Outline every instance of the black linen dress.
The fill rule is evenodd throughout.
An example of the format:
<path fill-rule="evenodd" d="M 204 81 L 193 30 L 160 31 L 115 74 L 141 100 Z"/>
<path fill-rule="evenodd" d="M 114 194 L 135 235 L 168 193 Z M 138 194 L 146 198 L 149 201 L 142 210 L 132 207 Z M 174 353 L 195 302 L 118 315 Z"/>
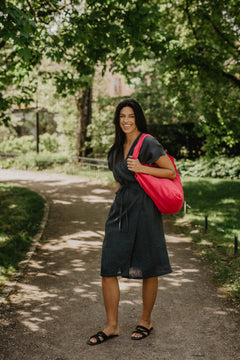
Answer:
<path fill-rule="evenodd" d="M 113 172 L 114 177 L 121 185 L 120 189 L 117 191 L 115 199 L 110 209 L 105 228 L 105 236 L 102 251 L 101 276 L 110 277 L 121 276 L 127 278 L 138 279 L 154 277 L 164 275 L 172 272 L 167 251 L 164 234 L 161 214 L 150 197 L 144 191 L 140 186 L 135 178 L 134 173 L 127 168 L 127 159 L 121 159 L 114 165 L 114 155 L 112 152 L 109 158 L 109 167 Z M 153 164 L 165 153 L 161 144 L 154 138 L 147 136 L 144 140 L 138 158 L 141 163 L 146 164 Z M 134 142 L 127 156 L 128 157 L 133 154 L 134 148 L 141 134 L 140 134 Z"/>

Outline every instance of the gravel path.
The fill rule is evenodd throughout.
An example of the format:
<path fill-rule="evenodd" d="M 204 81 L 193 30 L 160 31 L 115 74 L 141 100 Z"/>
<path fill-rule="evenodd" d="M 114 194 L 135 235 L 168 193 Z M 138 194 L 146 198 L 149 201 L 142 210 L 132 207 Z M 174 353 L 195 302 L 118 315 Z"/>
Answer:
<path fill-rule="evenodd" d="M 16 290 L 10 297 L 9 304 L 2 305 L 0 327 L 0 360 L 113 360 L 117 359 L 182 360 L 204 359 L 209 360 L 240 360 L 240 329 L 239 314 L 209 281 L 210 276 L 206 268 L 193 254 L 190 240 L 179 234 L 174 234 L 166 220 L 166 237 L 173 270 L 172 274 L 159 278 L 159 293 L 153 313 L 153 323 L 154 329 L 150 337 L 142 341 L 132 341 L 129 336 L 137 324 L 141 311 L 141 281 L 133 280 L 121 280 L 120 324 L 121 332 L 120 336 L 98 346 L 91 347 L 85 344 L 88 337 L 97 331 L 102 329 L 105 324 L 105 316 L 101 294 L 101 280 L 99 275 L 101 248 L 104 232 L 104 224 L 113 196 L 112 188 L 100 185 L 79 177 L 39 172 L 0 170 L 0 181 L 10 181 L 43 193 L 50 203 L 49 221 L 45 230 L 42 243 L 29 265 L 25 276 L 18 282 Z"/>

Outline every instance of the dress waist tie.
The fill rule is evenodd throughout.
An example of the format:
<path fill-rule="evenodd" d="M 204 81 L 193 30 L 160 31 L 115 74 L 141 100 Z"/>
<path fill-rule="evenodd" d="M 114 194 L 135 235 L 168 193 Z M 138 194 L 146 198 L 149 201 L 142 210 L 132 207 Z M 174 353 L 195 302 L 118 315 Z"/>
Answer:
<path fill-rule="evenodd" d="M 129 186 L 123 185 L 119 188 L 118 194 L 120 197 L 120 205 L 119 224 L 119 230 L 122 232 L 128 232 L 128 209 L 129 205 L 128 200 L 129 197 L 128 190 L 129 192 L 128 187 Z"/>
<path fill-rule="evenodd" d="M 120 189 L 117 192 L 117 196 L 119 196 L 120 202 L 119 222 L 119 230 L 122 232 L 128 232 L 129 227 L 128 214 L 129 211 L 132 206 L 134 206 L 137 200 L 137 196 L 129 202 L 129 194 L 130 188 L 131 188 L 135 189 L 139 187 L 140 188 L 139 184 L 127 184 L 121 185 Z"/>

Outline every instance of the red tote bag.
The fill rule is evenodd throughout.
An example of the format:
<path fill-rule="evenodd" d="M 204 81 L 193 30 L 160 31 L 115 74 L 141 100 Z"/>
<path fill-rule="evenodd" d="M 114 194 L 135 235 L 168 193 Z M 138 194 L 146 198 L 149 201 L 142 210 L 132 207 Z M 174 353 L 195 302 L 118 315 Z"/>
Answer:
<path fill-rule="evenodd" d="M 161 212 L 165 214 L 172 214 L 176 213 L 180 211 L 183 205 L 184 199 L 184 195 L 181 180 L 174 162 L 174 158 L 167 154 L 173 164 L 176 171 L 176 176 L 173 180 L 165 178 L 161 178 L 146 174 L 140 173 L 135 173 L 135 177 L 141 186 L 144 190 L 151 198 L 159 210 Z M 139 140 L 134 149 L 132 157 L 133 159 L 137 159 L 144 139 L 147 135 L 153 137 L 149 134 L 142 134 Z M 155 165 L 146 165 L 151 166 L 155 167 Z"/>

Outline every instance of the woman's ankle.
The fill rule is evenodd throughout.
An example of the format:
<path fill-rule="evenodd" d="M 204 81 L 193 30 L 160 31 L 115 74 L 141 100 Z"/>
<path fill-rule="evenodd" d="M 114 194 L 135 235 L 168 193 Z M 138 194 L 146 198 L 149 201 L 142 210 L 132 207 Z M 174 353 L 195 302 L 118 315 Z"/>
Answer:
<path fill-rule="evenodd" d="M 108 324 L 103 331 L 108 335 L 118 335 L 120 331 L 119 329 L 119 325 L 117 324 Z"/>
<path fill-rule="evenodd" d="M 146 326 L 144 327 L 150 328 L 152 327 L 152 323 L 151 318 L 149 319 L 141 318 L 140 321 L 139 325 Z"/>

